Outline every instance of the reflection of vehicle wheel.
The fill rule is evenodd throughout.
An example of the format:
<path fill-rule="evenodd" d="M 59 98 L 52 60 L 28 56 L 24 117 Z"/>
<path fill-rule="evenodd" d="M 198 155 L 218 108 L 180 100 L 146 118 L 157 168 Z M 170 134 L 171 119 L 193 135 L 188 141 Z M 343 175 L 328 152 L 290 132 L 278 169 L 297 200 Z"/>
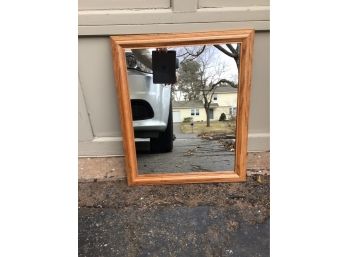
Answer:
<path fill-rule="evenodd" d="M 151 138 L 150 141 L 151 152 L 157 152 L 155 153 L 166 152 L 171 152 L 173 149 L 173 124 L 172 109 L 172 105 L 170 104 L 168 119 L 167 127 L 165 131 L 159 133 L 159 137 L 157 138 Z"/>

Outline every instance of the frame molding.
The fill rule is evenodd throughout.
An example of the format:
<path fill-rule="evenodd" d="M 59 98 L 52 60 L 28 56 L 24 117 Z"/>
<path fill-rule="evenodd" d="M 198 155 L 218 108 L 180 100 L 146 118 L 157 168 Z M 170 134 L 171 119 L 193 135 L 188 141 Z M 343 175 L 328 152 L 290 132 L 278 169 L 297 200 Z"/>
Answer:
<path fill-rule="evenodd" d="M 254 35 L 254 30 L 248 29 L 243 29 L 239 30 L 216 31 L 208 32 L 186 33 L 157 34 L 114 36 L 110 36 L 112 48 L 115 83 L 119 106 L 125 158 L 125 169 L 127 177 L 128 185 L 173 184 L 224 182 L 241 182 L 246 180 L 247 151 L 249 106 L 250 99 L 251 77 L 252 62 Z M 125 54 L 125 48 L 173 47 L 177 46 L 227 43 L 241 43 L 241 51 L 239 79 L 237 106 L 236 137 L 235 164 L 235 168 L 234 172 L 228 171 L 204 172 L 171 173 L 167 174 L 138 174 L 134 134 L 132 123 L 132 117 L 131 106 L 129 98 L 128 81 Z"/>

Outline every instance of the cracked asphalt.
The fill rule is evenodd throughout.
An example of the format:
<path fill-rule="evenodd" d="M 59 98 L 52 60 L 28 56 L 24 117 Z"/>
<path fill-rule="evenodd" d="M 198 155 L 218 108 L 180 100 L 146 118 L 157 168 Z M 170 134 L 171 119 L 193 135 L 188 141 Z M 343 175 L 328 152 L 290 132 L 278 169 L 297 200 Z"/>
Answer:
<path fill-rule="evenodd" d="M 210 256 L 264 257 L 269 256 L 269 229 L 270 223 L 268 218 L 264 223 L 254 225 L 235 221 L 238 215 L 234 209 L 221 209 L 210 206 L 199 206 L 194 208 L 186 207 L 181 207 L 152 210 L 145 214 L 138 210 L 119 211 L 114 209 L 97 209 L 83 208 L 79 214 L 79 257 L 94 257 L 129 256 L 138 257 L 151 256 L 166 257 L 170 256 L 183 257 L 195 256 L 199 257 Z"/>
<path fill-rule="evenodd" d="M 173 152 L 156 154 L 150 153 L 150 149 L 149 140 L 137 140 L 136 144 L 137 152 L 138 168 L 140 174 L 171 172 L 172 173 L 177 172 L 200 171 L 229 171 L 234 169 L 234 153 L 226 150 L 223 145 L 216 140 L 207 140 L 199 138 L 196 134 L 184 134 L 180 132 L 179 124 L 174 124 L 174 133 L 176 137 L 174 144 Z"/>
<path fill-rule="evenodd" d="M 79 183 L 79 257 L 194 257 L 221 257 L 225 256 L 240 257 L 268 257 L 270 253 L 269 244 L 270 223 L 269 214 L 269 177 L 265 176 L 264 182 L 260 183 L 253 175 L 244 183 L 229 183 L 147 186 L 128 187 L 125 181 L 89 182 Z"/>

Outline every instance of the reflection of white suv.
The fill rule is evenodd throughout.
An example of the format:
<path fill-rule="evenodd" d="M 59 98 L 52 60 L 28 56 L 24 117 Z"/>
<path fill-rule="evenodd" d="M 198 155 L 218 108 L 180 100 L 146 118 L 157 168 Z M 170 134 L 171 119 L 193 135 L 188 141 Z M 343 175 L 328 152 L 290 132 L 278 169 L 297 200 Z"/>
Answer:
<path fill-rule="evenodd" d="M 157 84 L 153 84 L 152 74 L 128 66 L 128 80 L 132 110 L 134 132 L 136 138 L 150 138 L 150 146 L 152 152 L 170 152 L 173 148 L 173 125 L 171 99 L 171 89 L 170 85 Z"/>

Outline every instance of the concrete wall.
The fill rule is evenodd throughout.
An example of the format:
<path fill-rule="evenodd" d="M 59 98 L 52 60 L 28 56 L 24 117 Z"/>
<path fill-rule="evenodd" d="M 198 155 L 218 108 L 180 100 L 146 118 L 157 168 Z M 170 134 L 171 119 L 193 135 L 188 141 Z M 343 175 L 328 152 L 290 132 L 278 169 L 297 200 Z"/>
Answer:
<path fill-rule="evenodd" d="M 262 151 L 269 150 L 269 2 L 264 0 L 215 0 L 211 1 L 199 0 L 177 0 L 167 1 L 163 0 L 143 1 L 103 0 L 79 0 L 79 107 L 79 156 L 88 156 L 123 155 L 122 140 L 112 65 L 112 60 L 109 36 L 120 34 L 136 34 L 170 32 L 187 32 L 244 28 L 252 28 L 256 30 L 254 53 L 251 105 L 249 133 L 249 151 Z"/>

